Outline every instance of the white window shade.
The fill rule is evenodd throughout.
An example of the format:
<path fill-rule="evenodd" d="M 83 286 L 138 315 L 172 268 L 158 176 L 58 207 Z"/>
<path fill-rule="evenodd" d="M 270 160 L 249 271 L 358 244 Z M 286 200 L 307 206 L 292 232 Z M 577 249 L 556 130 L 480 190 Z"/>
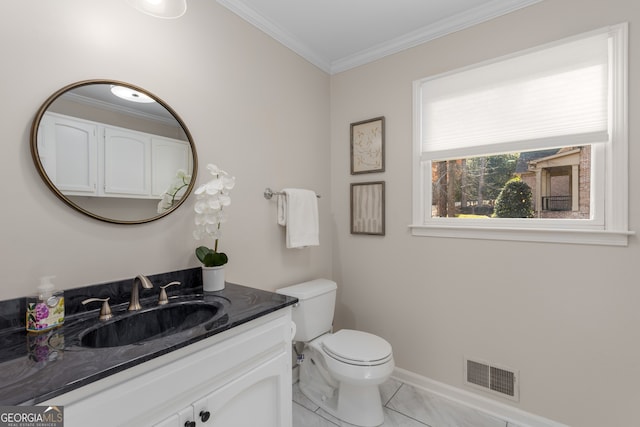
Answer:
<path fill-rule="evenodd" d="M 604 142 L 608 141 L 608 92 L 609 76 L 608 33 L 601 34 L 541 49 L 465 70 L 420 81 L 421 128 L 420 133 L 423 160 L 452 158 L 460 155 L 485 154 L 509 151 Z"/>

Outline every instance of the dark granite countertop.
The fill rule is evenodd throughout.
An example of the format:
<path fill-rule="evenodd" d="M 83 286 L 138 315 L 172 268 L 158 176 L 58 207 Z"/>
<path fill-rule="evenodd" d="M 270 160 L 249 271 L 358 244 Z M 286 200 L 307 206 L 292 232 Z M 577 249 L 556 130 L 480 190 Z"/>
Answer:
<path fill-rule="evenodd" d="M 81 300 L 90 297 L 104 297 L 109 296 L 114 317 L 110 322 L 129 316 L 126 310 L 132 279 L 65 291 L 66 320 L 62 327 L 37 335 L 27 334 L 24 328 L 24 299 L 0 301 L 0 406 L 19 405 L 34 405 L 209 337 L 270 313 L 295 303 L 297 299 L 278 294 L 230 283 L 220 292 L 203 293 L 200 268 L 148 276 L 154 285 L 153 289 L 140 291 L 143 310 L 157 306 L 159 286 L 175 280 L 181 281 L 183 285 L 166 288 L 169 295 L 169 305 L 187 302 L 222 307 L 221 311 L 210 320 L 183 331 L 166 335 L 129 345 L 101 348 L 88 348 L 80 345 L 80 338 L 87 329 L 93 328 L 102 323 L 98 318 L 99 303 L 91 304 L 90 310 L 80 304 Z"/>

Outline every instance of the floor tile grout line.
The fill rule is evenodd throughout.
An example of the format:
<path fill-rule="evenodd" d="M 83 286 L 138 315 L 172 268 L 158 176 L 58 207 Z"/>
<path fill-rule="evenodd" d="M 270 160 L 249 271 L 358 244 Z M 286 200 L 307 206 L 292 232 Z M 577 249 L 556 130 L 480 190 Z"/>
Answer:
<path fill-rule="evenodd" d="M 398 381 L 400 385 L 395 390 L 383 405 L 383 408 L 403 416 L 425 427 L 437 427 L 434 425 L 428 424 L 424 421 L 418 419 L 395 408 L 388 406 L 391 402 L 398 394 L 403 387 L 410 387 L 411 386 L 401 381 Z M 323 416 L 322 412 L 320 411 L 321 407 L 317 405 L 315 411 L 298 402 L 293 399 L 293 403 L 303 408 L 305 411 L 318 417 L 334 426 L 340 427 L 342 424 L 337 424 L 333 420 Z M 503 424 L 503 427 L 510 427 L 509 421 L 496 417 L 492 417 Z M 352 426 L 350 423 L 345 425 Z"/>
<path fill-rule="evenodd" d="M 508 420 L 500 416 L 489 413 L 460 403 L 443 395 L 436 393 L 434 393 L 424 388 L 423 391 L 430 395 L 434 396 L 451 404 L 467 409 L 471 409 L 482 415 L 493 419 L 501 423 L 505 427 L 509 427 L 512 425 L 515 427 L 519 427 L 517 424 L 510 424 Z M 394 408 L 387 406 L 400 391 L 405 386 L 412 388 L 420 389 L 420 388 L 404 382 L 400 381 L 401 385 L 396 391 L 392 397 L 384 406 L 385 407 L 423 424 L 427 425 L 430 427 L 439 427 L 437 426 L 432 426 L 410 416 Z"/>
<path fill-rule="evenodd" d="M 386 402 L 383 406 L 386 407 L 397 394 L 400 390 L 403 387 L 404 383 L 400 382 L 400 385 L 395 391 L 392 395 Z"/>
<path fill-rule="evenodd" d="M 399 414 L 416 422 L 427 427 L 434 427 L 429 424 L 427 424 L 417 419 L 398 410 L 392 408 L 384 407 L 390 411 L 392 411 Z"/>
<path fill-rule="evenodd" d="M 319 417 L 328 422 L 334 425 L 339 427 L 339 425 L 334 423 L 334 422 L 324 417 L 320 414 L 317 411 L 321 408 L 318 408 L 314 411 L 312 411 L 303 405 L 294 401 L 293 404 L 297 405 L 306 411 L 310 412 L 309 413 Z"/>
<path fill-rule="evenodd" d="M 331 420 L 325 417 L 320 413 L 316 413 L 316 415 L 317 415 L 323 419 L 331 423 L 340 427 L 340 425 L 338 424 L 336 424 Z M 353 425 L 345 422 L 346 421 L 342 421 L 340 422 L 349 425 L 347 426 L 351 426 Z M 356 427 L 355 425 L 354 427 Z"/>

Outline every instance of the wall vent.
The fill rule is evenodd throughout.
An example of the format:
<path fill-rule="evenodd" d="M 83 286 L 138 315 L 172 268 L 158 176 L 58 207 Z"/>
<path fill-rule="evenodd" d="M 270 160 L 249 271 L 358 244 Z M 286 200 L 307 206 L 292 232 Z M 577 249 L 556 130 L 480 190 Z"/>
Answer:
<path fill-rule="evenodd" d="M 465 358 L 465 377 L 466 383 L 474 387 L 483 389 L 514 401 L 519 401 L 518 372 L 512 369 L 497 366 L 480 361 Z"/>

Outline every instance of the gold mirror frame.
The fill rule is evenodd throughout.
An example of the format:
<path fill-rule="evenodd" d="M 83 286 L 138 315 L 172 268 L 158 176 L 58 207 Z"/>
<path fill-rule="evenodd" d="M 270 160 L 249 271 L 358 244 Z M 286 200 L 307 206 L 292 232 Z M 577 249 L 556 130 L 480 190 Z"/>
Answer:
<path fill-rule="evenodd" d="M 164 101 L 146 90 L 134 85 L 116 80 L 100 79 L 91 79 L 70 84 L 58 90 L 49 97 L 38 110 L 32 124 L 30 138 L 30 148 L 33 161 L 40 176 L 52 192 L 63 202 L 77 211 L 100 221 L 117 224 L 141 224 L 157 220 L 175 211 L 187 198 L 192 191 L 196 180 L 198 164 L 196 148 L 189 130 L 177 113 Z M 38 134 L 42 118 L 56 100 L 70 91 L 90 85 L 113 85 L 122 86 L 151 97 L 157 104 L 165 109 L 175 120 L 183 132 L 190 147 L 192 159 L 191 170 L 191 179 L 186 190 L 181 198 L 174 203 L 169 209 L 161 213 L 138 219 L 121 219 L 104 216 L 79 205 L 64 194 L 57 187 L 48 175 L 41 160 L 38 150 Z M 109 200 L 107 196 L 100 199 Z"/>

